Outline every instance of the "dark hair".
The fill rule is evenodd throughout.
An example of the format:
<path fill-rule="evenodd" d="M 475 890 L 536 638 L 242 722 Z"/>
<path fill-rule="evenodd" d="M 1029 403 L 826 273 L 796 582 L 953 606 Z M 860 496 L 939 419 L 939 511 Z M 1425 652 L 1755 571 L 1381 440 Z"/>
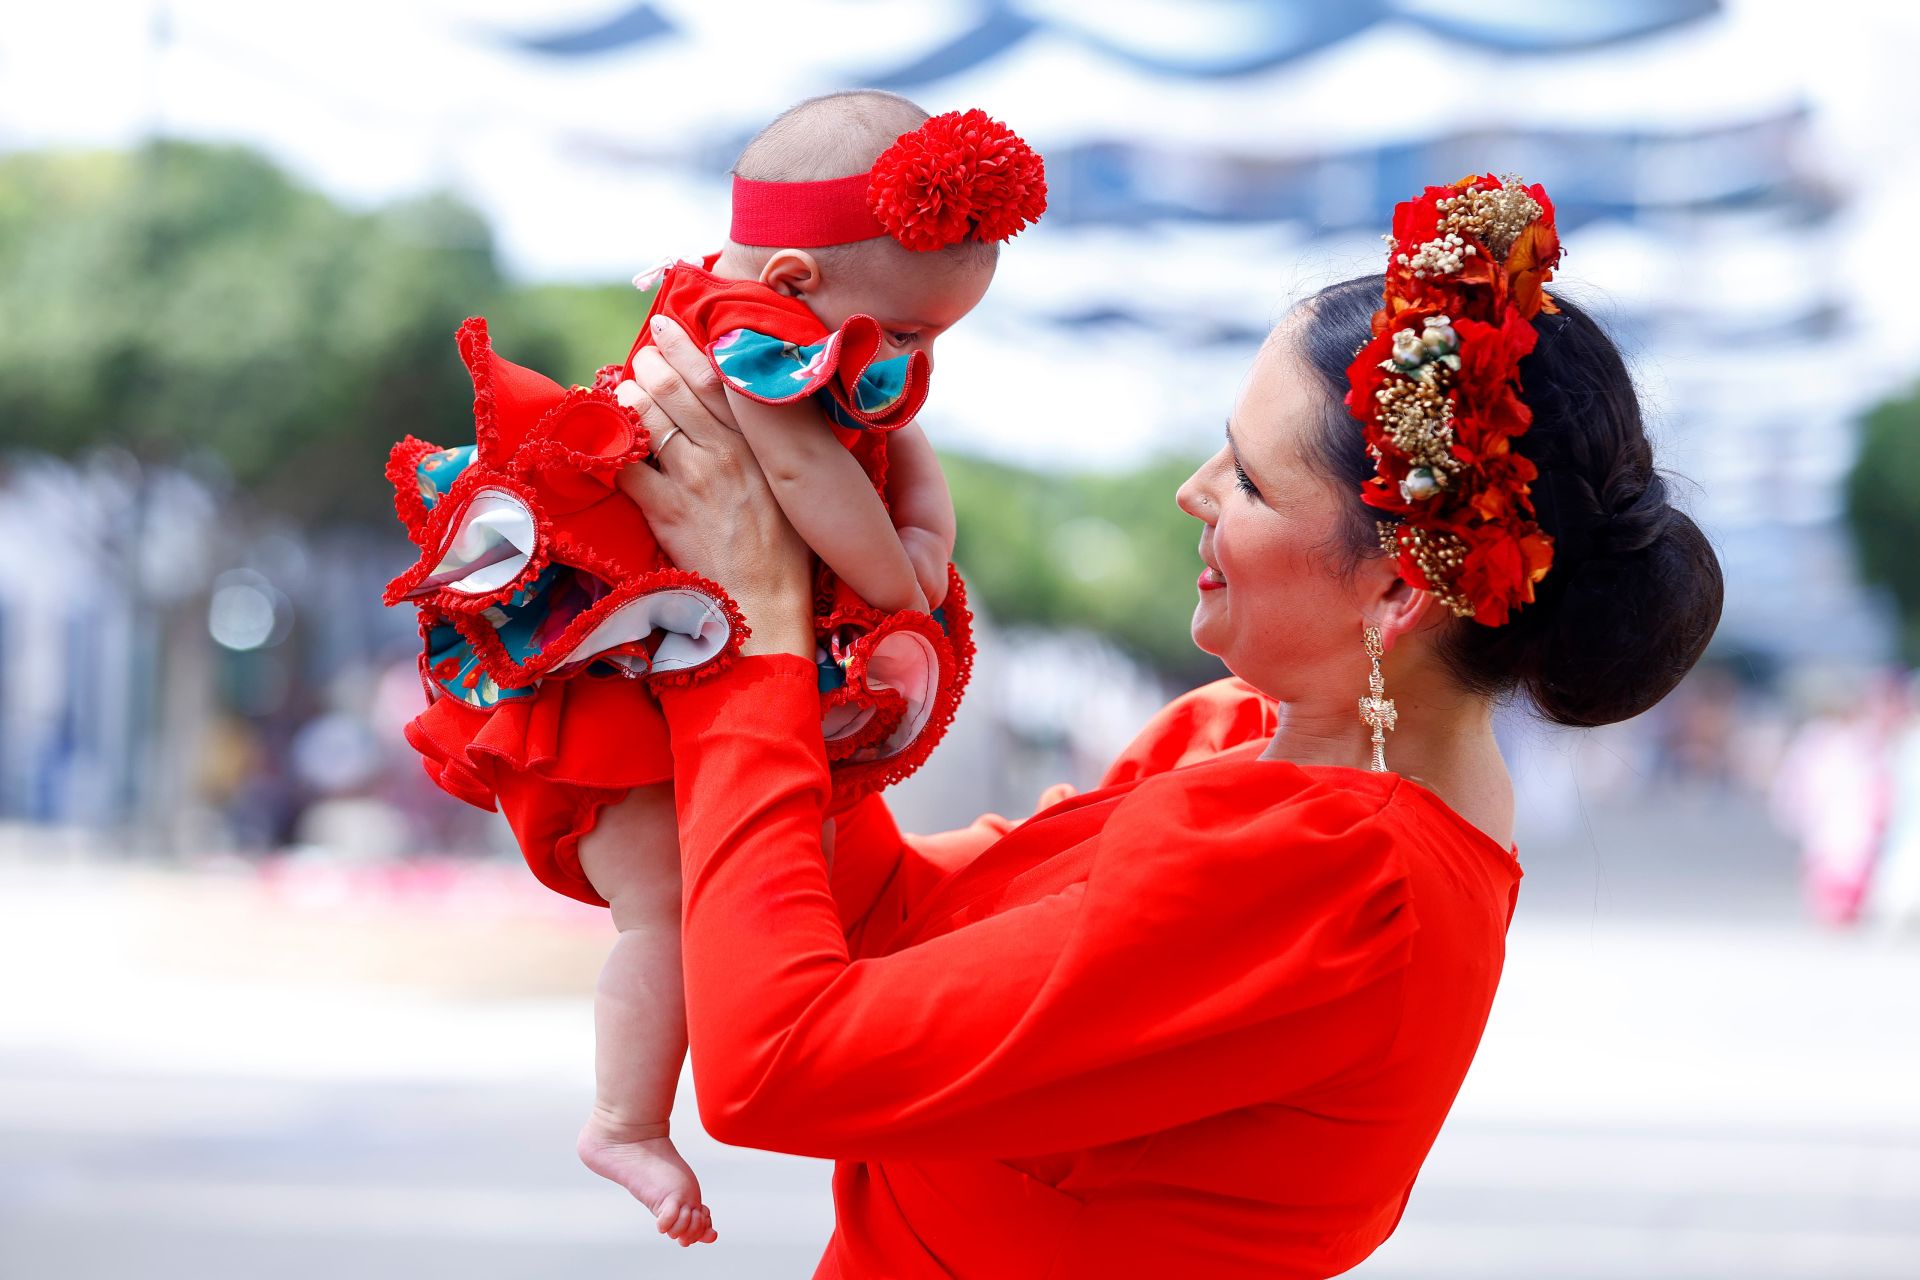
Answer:
<path fill-rule="evenodd" d="M 1666 480 L 1656 471 L 1631 378 L 1613 342 L 1583 310 L 1556 293 L 1557 312 L 1536 318 L 1537 347 L 1519 366 L 1522 394 L 1534 418 L 1514 447 L 1540 469 L 1531 489 L 1537 521 L 1554 540 L 1553 565 L 1536 588 L 1536 598 L 1496 628 L 1462 620 L 1449 627 L 1438 652 L 1465 688 L 1487 695 L 1522 689 L 1549 720 L 1568 726 L 1597 726 L 1624 720 L 1649 709 L 1670 691 L 1701 656 L 1721 617 L 1723 580 L 1716 554 L 1695 522 L 1671 504 Z M 1324 384 L 1328 408 L 1308 453 L 1326 477 L 1354 497 L 1341 536 L 1353 557 L 1378 554 L 1377 511 L 1360 502 L 1357 492 L 1374 470 L 1359 423 L 1345 407 L 1348 365 L 1370 334 L 1370 319 L 1381 303 L 1384 277 L 1371 275 L 1330 285 L 1306 301 L 1296 350 Z"/>

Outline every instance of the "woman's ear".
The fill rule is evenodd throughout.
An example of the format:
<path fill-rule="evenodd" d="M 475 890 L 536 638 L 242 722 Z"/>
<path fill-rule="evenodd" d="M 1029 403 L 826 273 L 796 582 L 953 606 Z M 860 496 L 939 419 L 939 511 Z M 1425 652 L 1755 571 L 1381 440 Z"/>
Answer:
<path fill-rule="evenodd" d="M 819 263 L 813 255 L 802 250 L 780 249 L 771 256 L 761 270 L 759 282 L 771 287 L 784 296 L 802 298 L 819 289 L 825 280 Z"/>
<path fill-rule="evenodd" d="M 1367 611 L 1367 622 L 1380 630 L 1384 646 L 1389 650 L 1402 635 L 1440 625 L 1450 616 L 1449 611 L 1431 592 L 1413 586 L 1402 578 L 1393 559 L 1382 557 L 1367 566 L 1375 589 Z"/>

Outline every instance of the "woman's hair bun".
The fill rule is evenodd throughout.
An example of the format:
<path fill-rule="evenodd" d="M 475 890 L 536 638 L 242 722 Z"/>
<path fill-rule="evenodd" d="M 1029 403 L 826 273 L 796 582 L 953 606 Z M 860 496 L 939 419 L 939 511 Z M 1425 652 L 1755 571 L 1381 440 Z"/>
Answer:
<path fill-rule="evenodd" d="M 1702 655 L 1719 622 L 1724 581 L 1716 554 L 1695 521 L 1672 504 L 1668 481 L 1656 470 L 1632 380 L 1614 344 L 1584 310 L 1556 293 L 1557 311 L 1535 319 L 1540 341 L 1518 370 L 1533 422 L 1514 444 L 1539 470 L 1531 489 L 1538 522 L 1554 540 L 1553 564 L 1536 589 L 1536 598 L 1496 628 L 1467 622 L 1450 628 L 1439 650 L 1464 686 L 1487 695 L 1520 687 L 1549 720 L 1583 728 L 1625 720 L 1650 708 L 1671 690 Z M 1356 493 L 1348 539 L 1357 553 L 1372 545 L 1375 513 L 1356 497 L 1373 468 L 1362 437 L 1344 408 L 1347 360 L 1367 335 L 1382 292 L 1381 277 L 1364 277 L 1331 286 L 1316 296 L 1301 340 L 1303 356 L 1325 382 L 1331 408 L 1317 452 L 1336 483 Z"/>

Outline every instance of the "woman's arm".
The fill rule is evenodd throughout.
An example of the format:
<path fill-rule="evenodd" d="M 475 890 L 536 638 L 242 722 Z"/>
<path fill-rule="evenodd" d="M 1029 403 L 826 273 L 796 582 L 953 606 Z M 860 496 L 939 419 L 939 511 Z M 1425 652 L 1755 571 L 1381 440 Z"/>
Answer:
<path fill-rule="evenodd" d="M 819 849 L 819 817 L 829 790 L 823 748 L 806 733 L 816 706 L 810 667 L 794 658 L 743 661 L 709 682 L 664 694 L 673 740 L 686 891 L 683 942 L 696 1093 L 708 1132 L 734 1144 L 840 1158 L 1035 1154 L 1115 1141 L 1309 1089 L 1385 1048 L 1397 1023 L 1398 971 L 1410 922 L 1400 918 L 1402 885 L 1351 877 L 1355 847 L 1369 866 L 1380 855 L 1340 829 L 1288 851 L 1301 865 L 1284 886 L 1244 886 L 1212 903 L 1185 885 L 1168 886 L 1165 897 L 1090 881 L 884 955 L 851 960 Z M 1120 815 L 1102 836 L 1101 865 L 1140 866 L 1165 856 L 1173 831 Z M 1272 849 L 1245 849 L 1224 831 L 1212 851 L 1182 849 L 1217 876 L 1225 857 L 1272 863 Z"/>
<path fill-rule="evenodd" d="M 1381 1048 L 1393 1031 L 1394 983 L 1412 925 L 1377 838 L 1338 822 L 1280 859 L 1239 825 L 1182 829 L 1110 822 L 1101 838 L 1109 874 L 885 955 L 851 959 L 820 844 L 829 785 L 806 615 L 805 549 L 781 516 L 746 447 L 710 419 L 684 453 L 676 442 L 638 486 L 661 541 L 678 564 L 735 585 L 760 655 L 662 698 L 672 734 L 683 861 L 683 943 L 692 1061 L 703 1122 L 722 1141 L 821 1156 L 1024 1155 L 1118 1140 L 1309 1088 Z M 689 343 L 662 338 L 680 373 L 647 390 L 686 427 L 717 388 L 698 384 L 705 366 Z M 1187 863 L 1232 884 L 1233 893 L 1201 894 Z M 1292 869 L 1286 879 L 1261 885 L 1258 877 L 1280 863 Z M 1192 797 L 1202 814 L 1227 798 Z"/>

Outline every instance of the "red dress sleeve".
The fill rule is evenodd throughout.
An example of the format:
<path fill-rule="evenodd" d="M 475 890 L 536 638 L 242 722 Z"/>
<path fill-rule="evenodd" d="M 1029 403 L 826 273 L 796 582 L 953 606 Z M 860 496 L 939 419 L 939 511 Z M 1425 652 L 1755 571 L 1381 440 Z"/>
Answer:
<path fill-rule="evenodd" d="M 997 814 L 982 815 L 966 828 L 930 835 L 908 835 L 901 833 L 881 795 L 872 792 L 837 817 L 830 881 L 853 955 L 863 954 L 872 939 L 875 945 L 909 917 L 935 885 L 976 858 L 1017 824 Z"/>
<path fill-rule="evenodd" d="M 1231 761 L 1151 779 L 1112 801 L 1083 878 L 891 952 L 853 960 L 818 839 L 829 779 L 814 718 L 814 670 L 802 658 L 746 658 L 706 683 L 663 695 L 673 741 L 684 876 L 683 942 L 692 1058 L 701 1116 L 714 1137 L 737 1144 L 840 1159 L 1036 1154 L 1120 1140 L 1324 1085 L 1384 1054 L 1400 1022 L 1400 982 L 1415 928 L 1404 870 L 1377 819 L 1384 794 L 1328 787 L 1283 762 Z"/>
<path fill-rule="evenodd" d="M 823 392 L 839 410 L 837 426 L 854 430 L 894 431 L 916 417 L 926 398 L 931 365 L 923 351 L 883 359 L 884 343 L 878 323 L 868 315 L 850 315 L 838 330 L 829 331 L 805 304 L 756 281 L 722 279 L 710 271 L 715 258 L 702 264 L 678 263 L 666 269 L 648 316 L 671 315 L 700 347 L 719 377 L 734 391 L 767 404 L 786 404 Z M 619 376 L 631 378 L 634 357 L 652 342 L 651 325 L 643 322 Z"/>
<path fill-rule="evenodd" d="M 1158 712 L 1115 760 L 1101 780 L 1102 787 L 1134 780 L 1214 757 L 1225 751 L 1270 738 L 1277 728 L 1276 703 L 1242 679 L 1226 677 L 1179 696 Z"/>

